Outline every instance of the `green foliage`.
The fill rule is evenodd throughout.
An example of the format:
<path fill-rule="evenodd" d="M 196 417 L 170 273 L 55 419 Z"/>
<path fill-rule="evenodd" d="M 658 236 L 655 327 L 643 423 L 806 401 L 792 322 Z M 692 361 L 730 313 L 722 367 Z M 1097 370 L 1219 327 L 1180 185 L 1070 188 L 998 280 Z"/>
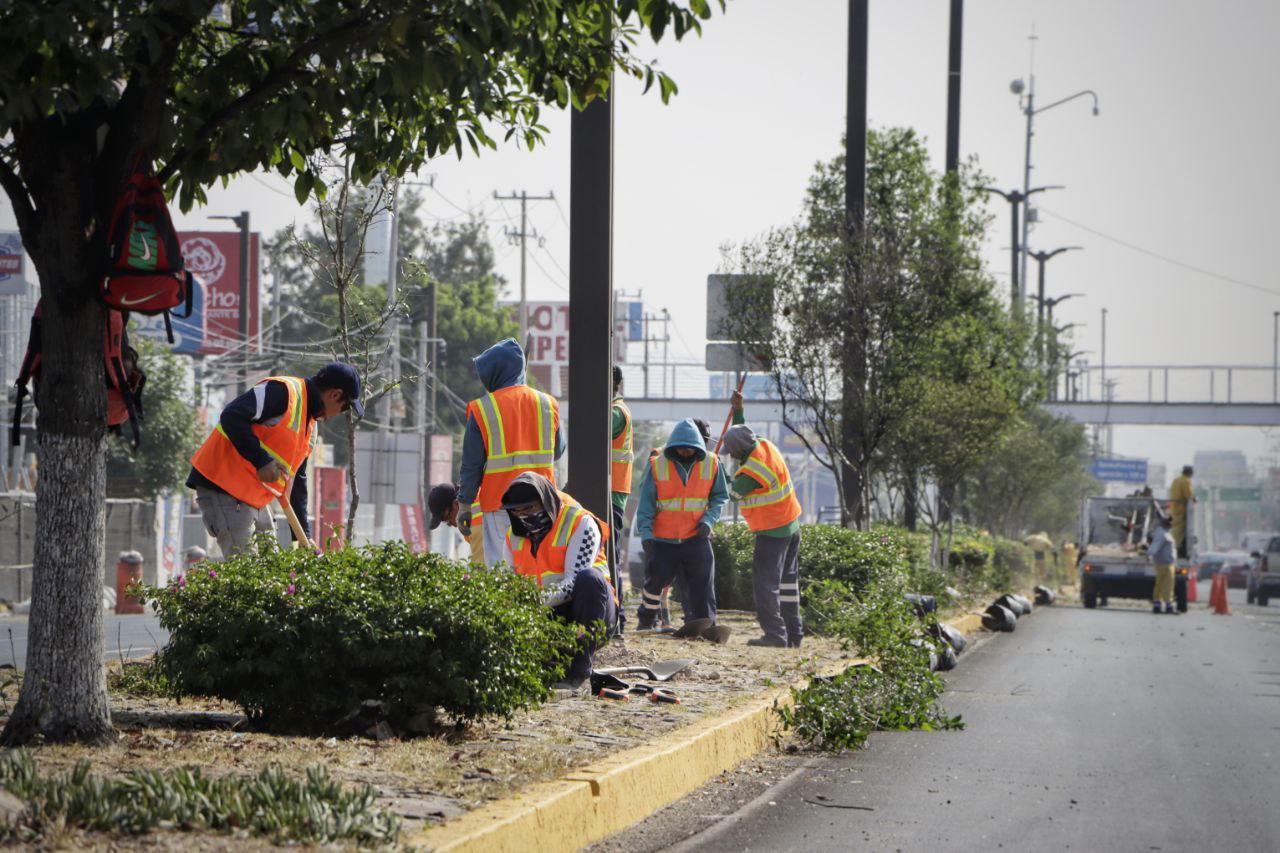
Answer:
<path fill-rule="evenodd" d="M 1038 381 L 1028 364 L 1028 334 L 1009 318 L 991 277 L 982 270 L 980 252 L 988 220 L 976 170 L 966 165 L 958 178 L 945 178 L 930 170 L 925 140 L 909 128 L 892 128 L 868 132 L 866 210 L 863 230 L 851 238 L 847 225 L 844 154 L 818 165 L 810 180 L 803 219 L 729 252 L 724 266 L 752 277 L 760 286 L 740 290 L 728 336 L 750 344 L 770 361 L 773 381 L 785 402 L 784 417 L 792 431 L 817 438 L 810 452 L 836 476 L 839 495 L 844 477 L 854 475 L 859 489 L 873 474 L 929 476 L 955 483 L 1000 436 L 1012 415 L 1034 398 Z M 846 517 L 863 524 L 868 514 L 862 505 L 842 508 Z"/>
<path fill-rule="evenodd" d="M 54 841 L 68 828 L 137 836 L 159 829 L 212 832 L 269 838 L 274 843 L 328 844 L 342 840 L 365 846 L 395 844 L 401 827 L 394 813 L 374 808 L 377 792 L 368 784 L 348 790 L 330 779 L 324 765 L 308 766 L 302 778 L 287 773 L 277 766 L 265 768 L 256 777 L 232 776 L 207 777 L 196 767 L 162 770 L 131 770 L 121 778 L 92 773 L 88 761 L 81 761 L 70 771 L 48 777 L 40 774 L 29 751 L 19 750 L 0 755 L 0 786 L 27 803 L 20 817 L 0 830 L 7 841 L 25 844 Z"/>
<path fill-rule="evenodd" d="M 938 644 L 922 632 L 922 623 L 902 597 L 904 577 L 892 574 L 881 578 L 856 594 L 837 582 L 827 582 L 816 590 L 824 612 L 824 628 L 876 663 L 872 666 L 853 666 L 834 678 L 815 678 L 806 688 L 792 690 L 793 706 L 778 708 L 782 723 L 808 744 L 829 749 L 857 748 L 873 730 L 952 729 L 964 727 L 958 716 L 949 716 L 937 703 L 946 684 L 930 668 L 929 654 Z"/>
<path fill-rule="evenodd" d="M 1055 540 L 1071 535 L 1078 517 L 1080 499 L 1099 488 L 1087 472 L 1087 443 L 1083 426 L 1034 408 L 1014 420 L 1008 433 L 967 479 L 961 510 L 967 519 L 998 534 L 1019 540 L 1030 530 L 1047 530 Z"/>
<path fill-rule="evenodd" d="M 107 444 L 107 476 L 109 497 L 150 498 L 180 487 L 190 468 L 190 459 L 201 439 L 192 402 L 193 393 L 188 380 L 186 358 L 174 353 L 163 344 L 138 336 L 130 341 L 139 354 L 139 362 L 147 377 L 143 400 L 145 406 L 140 448 L 133 449 L 131 429 L 125 424 L 118 436 Z"/>
<path fill-rule="evenodd" d="M 107 680 L 108 689 L 112 692 L 142 698 L 171 696 L 176 692 L 153 659 L 144 661 L 122 661 L 117 667 L 108 663 Z"/>
<path fill-rule="evenodd" d="M 994 553 L 994 544 L 989 538 L 978 535 L 971 531 L 958 531 L 952 540 L 949 556 L 949 564 L 952 570 L 959 573 L 961 577 L 968 577 L 974 573 L 980 572 L 991 563 Z"/>
<path fill-rule="evenodd" d="M 227 698 L 270 727 L 326 729 L 366 700 L 380 700 L 393 722 L 437 706 L 462 723 L 487 715 L 507 715 L 543 700 L 575 650 L 579 628 L 557 620 L 540 602 L 538 590 L 527 578 L 502 571 L 483 571 L 430 554 L 414 555 L 402 542 L 316 555 L 299 550 L 283 551 L 262 539 L 254 552 L 192 571 L 184 584 L 146 591 L 171 639 L 157 657 L 158 667 L 177 693 Z"/>

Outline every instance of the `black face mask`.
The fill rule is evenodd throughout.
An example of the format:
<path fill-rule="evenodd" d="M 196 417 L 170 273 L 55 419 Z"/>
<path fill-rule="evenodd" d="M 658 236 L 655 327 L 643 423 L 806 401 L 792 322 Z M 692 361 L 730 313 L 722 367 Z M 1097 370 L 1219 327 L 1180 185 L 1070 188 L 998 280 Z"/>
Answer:
<path fill-rule="evenodd" d="M 552 525 L 552 520 L 549 514 L 545 510 L 534 513 L 517 517 L 531 538 L 540 538 L 547 533 Z"/>

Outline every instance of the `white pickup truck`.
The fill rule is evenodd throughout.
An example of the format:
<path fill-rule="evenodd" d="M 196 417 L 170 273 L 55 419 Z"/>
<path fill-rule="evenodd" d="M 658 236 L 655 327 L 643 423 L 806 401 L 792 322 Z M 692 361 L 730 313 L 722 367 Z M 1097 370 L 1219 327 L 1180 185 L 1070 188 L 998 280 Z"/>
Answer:
<path fill-rule="evenodd" d="M 1080 538 L 1083 551 L 1079 560 L 1081 601 L 1086 608 L 1106 606 L 1110 597 L 1152 600 L 1155 583 L 1155 566 L 1146 553 L 1148 537 L 1158 522 L 1163 509 L 1153 497 L 1087 497 L 1082 500 Z M 1190 560 L 1178 559 L 1175 577 L 1175 601 L 1178 612 L 1186 612 L 1188 575 L 1191 565 Z"/>

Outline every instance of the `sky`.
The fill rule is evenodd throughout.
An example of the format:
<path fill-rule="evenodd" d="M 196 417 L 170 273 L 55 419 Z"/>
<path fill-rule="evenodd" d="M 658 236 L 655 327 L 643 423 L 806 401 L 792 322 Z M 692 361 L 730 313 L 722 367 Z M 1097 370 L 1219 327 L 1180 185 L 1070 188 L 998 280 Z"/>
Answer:
<path fill-rule="evenodd" d="M 1272 364 L 1273 312 L 1280 309 L 1280 290 L 1270 249 L 1280 231 L 1275 191 L 1280 179 L 1275 139 L 1280 128 L 1280 56 L 1272 42 L 1280 27 L 1280 4 L 1258 0 L 968 0 L 964 25 L 961 147 L 1000 188 L 1021 187 L 1026 125 L 1009 81 L 1030 76 L 1033 31 L 1037 105 L 1092 88 L 1099 98 L 1099 116 L 1084 97 L 1036 116 L 1032 183 L 1066 187 L 1042 194 L 1041 220 L 1028 241 L 1033 249 L 1081 246 L 1047 264 L 1048 294 L 1081 293 L 1058 306 L 1055 320 L 1074 324 L 1074 348 L 1096 365 L 1102 355 L 1101 310 L 1107 309 L 1107 362 L 1117 364 Z M 836 155 L 845 122 L 847 9 L 841 0 L 733 0 L 695 37 L 637 48 L 676 78 L 680 91 L 667 107 L 629 78 L 619 82 L 615 105 L 615 289 L 643 292 L 647 308 L 672 311 L 672 356 L 702 360 L 705 277 L 720 266 L 720 246 L 750 238 L 797 217 L 812 165 Z M 555 193 L 557 201 L 529 202 L 529 222 L 546 240 L 530 248 L 529 298 L 567 299 L 569 164 L 569 116 L 548 112 L 549 144 L 533 153 L 511 146 L 474 156 L 437 158 L 422 172 L 436 181 L 424 204 L 427 217 L 450 221 L 476 211 L 490 223 L 503 275 L 516 287 L 520 256 L 502 230 L 518 224 L 518 203 L 495 201 L 494 192 Z M 948 0 L 871 0 L 868 112 L 872 127 L 911 126 L 927 137 L 934 166 L 941 169 L 945 134 Z M 1262 429 L 1115 428 L 1115 451 L 1180 466 L 1198 449 L 1239 448 L 1255 458 L 1271 447 Z M 210 227 L 207 214 L 252 210 L 255 229 L 271 230 L 307 216 L 281 178 L 253 175 L 211 191 L 208 207 L 177 218 L 181 228 Z M 1008 204 L 996 198 L 985 259 L 1003 288 L 1008 288 Z M 1146 371 L 1114 372 L 1117 398 L 1146 398 Z M 1236 392 L 1270 397 L 1271 372 L 1235 373 Z M 1208 372 L 1173 379 L 1174 394 L 1207 394 Z"/>

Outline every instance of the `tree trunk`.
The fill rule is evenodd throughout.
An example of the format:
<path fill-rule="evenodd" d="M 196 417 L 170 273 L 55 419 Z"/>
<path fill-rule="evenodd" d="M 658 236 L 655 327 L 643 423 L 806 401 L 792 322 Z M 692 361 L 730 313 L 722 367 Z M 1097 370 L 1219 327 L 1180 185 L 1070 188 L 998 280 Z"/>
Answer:
<path fill-rule="evenodd" d="M 908 475 L 904 482 L 903 497 L 903 518 L 906 529 L 914 533 L 917 529 L 918 523 L 918 502 L 919 498 L 917 478 L 913 475 Z"/>
<path fill-rule="evenodd" d="M 115 172 L 103 174 L 96 163 L 95 133 L 50 125 L 17 137 L 23 176 L 32 196 L 34 214 L 23 226 L 23 240 L 40 277 L 42 298 L 43 350 L 39 388 L 36 395 L 39 474 L 36 491 L 36 530 L 28 650 L 22 690 L 0 740 L 8 746 L 32 741 L 104 743 L 115 739 L 108 706 L 105 680 L 102 605 L 105 492 L 104 450 L 106 401 L 102 355 L 104 312 L 94 295 L 105 252 L 107 224 L 100 212 L 113 192 L 94 193 L 95 183 L 115 181 Z"/>

